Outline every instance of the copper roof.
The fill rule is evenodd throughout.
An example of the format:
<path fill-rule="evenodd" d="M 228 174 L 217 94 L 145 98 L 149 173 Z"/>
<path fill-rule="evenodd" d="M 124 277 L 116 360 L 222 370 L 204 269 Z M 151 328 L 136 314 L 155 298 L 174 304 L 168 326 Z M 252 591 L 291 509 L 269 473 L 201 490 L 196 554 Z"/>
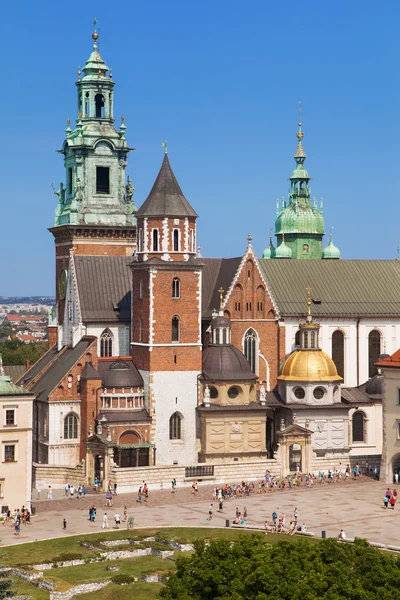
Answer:
<path fill-rule="evenodd" d="M 213 381 L 257 381 L 257 376 L 251 370 L 250 365 L 244 355 L 234 345 L 228 344 L 226 345 L 214 345 L 208 346 L 203 352 L 202 367 L 204 379 Z"/>

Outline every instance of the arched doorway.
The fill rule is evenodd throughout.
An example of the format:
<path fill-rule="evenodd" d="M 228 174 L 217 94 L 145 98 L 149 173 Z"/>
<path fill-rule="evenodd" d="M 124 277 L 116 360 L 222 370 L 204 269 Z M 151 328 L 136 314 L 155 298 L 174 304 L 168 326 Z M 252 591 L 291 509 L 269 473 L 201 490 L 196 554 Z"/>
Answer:
<path fill-rule="evenodd" d="M 391 476 L 393 478 L 393 482 L 395 482 L 395 480 L 394 476 L 396 472 L 398 474 L 398 478 L 400 481 L 400 453 L 396 455 L 392 459 Z"/>
<path fill-rule="evenodd" d="M 289 446 L 289 470 L 292 472 L 302 471 L 302 447 L 299 443 L 295 443 Z"/>
<path fill-rule="evenodd" d="M 143 444 L 139 433 L 133 430 L 129 430 L 124 432 L 123 432 L 119 438 L 118 445 L 114 449 L 114 461 L 121 468 L 138 467 L 149 466 L 149 444 Z"/>

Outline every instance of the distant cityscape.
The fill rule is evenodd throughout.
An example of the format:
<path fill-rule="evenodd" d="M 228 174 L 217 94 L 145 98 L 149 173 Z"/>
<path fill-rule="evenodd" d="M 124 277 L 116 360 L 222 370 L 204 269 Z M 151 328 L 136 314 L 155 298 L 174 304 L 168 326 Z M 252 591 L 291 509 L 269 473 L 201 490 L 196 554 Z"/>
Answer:
<path fill-rule="evenodd" d="M 47 296 L 28 296 L 24 297 L 12 296 L 0 296 L 0 323 L 1 331 L 0 335 L 1 341 L 12 340 L 19 340 L 25 343 L 30 343 L 39 341 L 43 341 L 47 339 L 47 331 L 48 315 L 55 302 L 55 298 Z"/>

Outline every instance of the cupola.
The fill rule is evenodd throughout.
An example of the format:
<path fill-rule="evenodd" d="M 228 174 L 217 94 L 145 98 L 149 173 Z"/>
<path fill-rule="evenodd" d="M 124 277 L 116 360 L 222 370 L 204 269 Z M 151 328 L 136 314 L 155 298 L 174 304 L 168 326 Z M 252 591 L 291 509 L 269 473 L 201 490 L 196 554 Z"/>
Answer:
<path fill-rule="evenodd" d="M 285 242 L 285 234 L 282 235 L 282 240 L 280 244 L 276 249 L 275 254 L 275 258 L 291 258 L 292 256 L 292 252 L 290 248 Z"/>
<path fill-rule="evenodd" d="M 332 232 L 330 235 L 330 241 L 323 251 L 322 256 L 323 259 L 340 259 L 340 250 L 333 244 L 332 237 Z"/>

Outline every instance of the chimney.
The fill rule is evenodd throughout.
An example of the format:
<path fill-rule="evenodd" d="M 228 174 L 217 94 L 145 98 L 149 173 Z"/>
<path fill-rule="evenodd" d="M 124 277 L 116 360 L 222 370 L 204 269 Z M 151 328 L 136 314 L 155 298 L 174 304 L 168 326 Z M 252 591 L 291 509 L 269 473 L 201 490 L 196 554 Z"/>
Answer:
<path fill-rule="evenodd" d="M 25 363 L 25 366 L 27 371 L 29 370 L 31 365 L 30 366 L 30 361 L 28 358 Z"/>

